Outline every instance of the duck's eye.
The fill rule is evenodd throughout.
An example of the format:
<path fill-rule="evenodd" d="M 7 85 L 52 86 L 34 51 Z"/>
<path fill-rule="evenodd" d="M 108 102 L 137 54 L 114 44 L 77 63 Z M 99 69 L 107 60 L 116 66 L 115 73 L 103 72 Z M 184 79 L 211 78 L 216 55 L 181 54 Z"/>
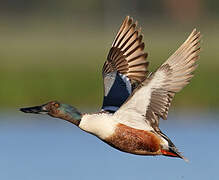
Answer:
<path fill-rule="evenodd" d="M 56 103 L 53 105 L 57 108 L 60 106 L 58 105 L 60 104 Z"/>

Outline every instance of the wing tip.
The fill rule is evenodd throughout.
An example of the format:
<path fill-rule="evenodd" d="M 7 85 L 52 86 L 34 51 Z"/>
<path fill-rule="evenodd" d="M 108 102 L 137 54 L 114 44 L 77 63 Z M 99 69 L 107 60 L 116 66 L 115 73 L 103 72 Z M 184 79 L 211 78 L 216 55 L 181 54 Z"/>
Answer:
<path fill-rule="evenodd" d="M 130 17 L 131 16 L 127 15 L 124 20 L 123 22 L 127 22 L 130 18 Z"/>
<path fill-rule="evenodd" d="M 201 32 L 196 30 L 198 29 L 196 28 L 194 28 L 190 34 L 187 39 L 184 43 L 190 43 L 200 38 L 201 34 Z"/>

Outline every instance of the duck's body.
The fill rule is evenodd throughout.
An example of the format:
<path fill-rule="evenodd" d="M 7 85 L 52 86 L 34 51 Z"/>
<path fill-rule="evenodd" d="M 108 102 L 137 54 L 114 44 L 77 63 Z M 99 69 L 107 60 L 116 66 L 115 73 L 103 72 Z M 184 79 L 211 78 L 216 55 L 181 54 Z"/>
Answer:
<path fill-rule="evenodd" d="M 46 113 L 54 117 L 66 120 L 74 124 L 83 130 L 94 135 L 115 148 L 125 152 L 141 155 L 162 155 L 182 158 L 185 159 L 178 151 L 175 146 L 167 136 L 160 131 L 159 126 L 159 118 L 166 119 L 171 102 L 175 94 L 188 84 L 190 80 L 193 76 L 193 72 L 197 67 L 196 63 L 200 49 L 200 33 L 194 29 L 190 35 L 177 51 L 164 62 L 155 72 L 148 74 L 148 62 L 146 61 L 147 55 L 144 51 L 144 44 L 142 41 L 141 29 L 137 27 L 137 22 L 134 23 L 132 18 L 126 17 L 116 36 L 103 67 L 104 97 L 102 109 L 99 113 L 89 114 L 82 114 L 72 106 L 53 101 L 43 105 L 27 108 L 22 108 L 21 111 L 28 113 Z"/>
<path fill-rule="evenodd" d="M 131 124 L 126 125 L 122 123 L 118 116 L 111 114 L 100 113 L 95 115 L 85 114 L 82 118 L 79 127 L 83 130 L 89 133 L 93 134 L 110 145 L 122 151 L 135 154 L 146 155 L 156 155 L 161 154 L 160 148 L 162 143 L 164 144 L 160 138 L 150 127 L 146 128 L 142 128 L 135 126 Z"/>
<path fill-rule="evenodd" d="M 161 132 L 159 128 L 153 129 L 150 125 L 145 122 L 147 121 L 142 121 L 142 123 L 136 123 L 133 120 L 136 118 L 116 114 L 99 112 L 95 114 L 84 114 L 81 119 L 79 126 L 81 129 L 96 136 L 108 144 L 117 149 L 124 152 L 141 155 L 166 155 L 171 156 L 180 157 L 185 159 L 177 150 L 171 141 Z M 125 120 L 126 118 L 130 118 L 130 120 Z"/>

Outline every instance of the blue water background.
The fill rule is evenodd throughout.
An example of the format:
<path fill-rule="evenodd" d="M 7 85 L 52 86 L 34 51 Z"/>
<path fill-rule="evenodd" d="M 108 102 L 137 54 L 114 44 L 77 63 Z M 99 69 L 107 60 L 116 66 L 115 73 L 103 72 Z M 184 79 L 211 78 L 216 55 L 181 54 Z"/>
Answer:
<path fill-rule="evenodd" d="M 62 120 L 51 118 L 47 116 L 16 113 L 0 113 L 0 180 L 100 180 L 123 180 L 136 180 L 140 179 L 153 180 L 161 179 L 170 180 L 186 179 L 193 180 L 219 180 L 219 164 L 219 113 L 188 113 L 185 111 L 178 113 L 170 113 L 168 121 L 161 121 L 161 128 L 165 134 L 167 134 L 179 149 L 190 161 L 187 163 L 180 159 L 161 156 L 152 157 L 132 155 L 118 151 L 109 146 L 95 137 L 82 131 L 73 125 Z"/>

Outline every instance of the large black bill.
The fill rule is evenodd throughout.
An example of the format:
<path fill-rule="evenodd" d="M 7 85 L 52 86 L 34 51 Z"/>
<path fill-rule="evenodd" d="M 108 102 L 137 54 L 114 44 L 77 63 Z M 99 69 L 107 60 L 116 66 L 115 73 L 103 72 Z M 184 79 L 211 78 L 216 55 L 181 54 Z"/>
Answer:
<path fill-rule="evenodd" d="M 25 113 L 33 113 L 37 114 L 41 113 L 46 112 L 46 111 L 42 109 L 42 106 L 33 106 L 35 107 L 21 108 L 20 107 L 20 111 L 21 111 Z"/>

